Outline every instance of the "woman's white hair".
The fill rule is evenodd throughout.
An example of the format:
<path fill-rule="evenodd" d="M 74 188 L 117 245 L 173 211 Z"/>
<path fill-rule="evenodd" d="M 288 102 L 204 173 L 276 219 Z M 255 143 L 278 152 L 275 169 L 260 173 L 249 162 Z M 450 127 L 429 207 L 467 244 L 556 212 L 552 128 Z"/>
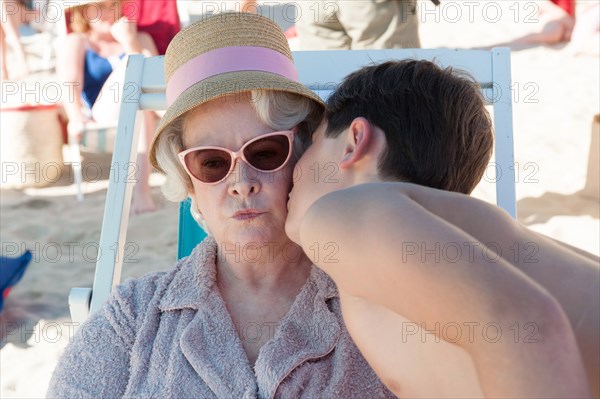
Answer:
<path fill-rule="evenodd" d="M 310 134 L 317 128 L 322 116 L 322 107 L 314 101 L 303 96 L 287 92 L 263 90 L 251 91 L 251 103 L 255 109 L 259 120 L 275 131 L 288 130 L 298 125 L 298 131 L 294 147 L 294 156 L 299 157 L 306 148 L 306 144 L 310 143 Z M 179 160 L 177 154 L 184 150 L 183 137 L 187 112 L 168 125 L 156 143 L 156 156 L 158 165 L 166 175 L 166 180 L 161 189 L 167 200 L 178 202 L 186 199 L 192 189 L 192 182 Z"/>

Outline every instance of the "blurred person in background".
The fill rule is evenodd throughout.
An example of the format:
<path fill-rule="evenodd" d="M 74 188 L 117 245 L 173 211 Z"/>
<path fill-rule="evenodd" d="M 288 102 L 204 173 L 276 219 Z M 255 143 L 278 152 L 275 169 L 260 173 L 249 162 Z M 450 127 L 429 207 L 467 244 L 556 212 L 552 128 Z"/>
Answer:
<path fill-rule="evenodd" d="M 416 0 L 381 0 L 337 1 L 320 0 L 312 2 L 299 2 L 296 28 L 301 50 L 360 49 L 414 48 L 421 48 L 419 36 L 419 25 Z"/>
<path fill-rule="evenodd" d="M 73 100 L 63 103 L 67 114 L 69 135 L 79 138 L 86 127 L 98 124 L 115 124 L 118 118 L 119 104 L 115 99 L 121 92 L 120 82 L 123 78 L 126 64 L 124 61 L 127 54 L 140 54 L 151 56 L 159 54 L 150 34 L 138 31 L 135 23 L 131 23 L 121 12 L 121 1 L 108 1 L 88 0 L 80 1 L 77 6 L 74 2 L 65 3 L 68 7 L 67 25 L 70 31 L 57 53 L 57 71 L 60 79 L 72 85 L 74 91 Z M 133 191 L 132 213 L 139 213 L 155 210 L 155 205 L 150 192 L 149 179 L 151 170 L 147 154 L 147 149 L 155 128 L 157 117 L 154 112 L 144 112 L 144 120 L 140 137 L 135 174 L 137 182 Z"/>
<path fill-rule="evenodd" d="M 20 40 L 19 28 L 24 21 L 22 9 L 27 6 L 25 0 L 0 0 L 0 47 L 1 69 L 0 76 L 1 80 L 16 79 L 27 76 L 30 72 L 27 63 L 25 50 Z M 13 58 L 12 67 L 10 73 L 7 63 L 7 45 L 11 47 Z"/>

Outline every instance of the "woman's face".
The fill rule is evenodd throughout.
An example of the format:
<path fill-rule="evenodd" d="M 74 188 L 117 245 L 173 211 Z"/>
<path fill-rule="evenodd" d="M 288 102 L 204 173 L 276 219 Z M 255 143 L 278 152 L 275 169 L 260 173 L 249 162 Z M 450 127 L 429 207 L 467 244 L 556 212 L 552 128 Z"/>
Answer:
<path fill-rule="evenodd" d="M 193 185 L 193 196 L 210 232 L 218 243 L 229 245 L 223 250 L 243 250 L 246 245 L 284 245 L 290 241 L 285 234 L 284 227 L 287 214 L 287 201 L 292 182 L 293 161 L 289 160 L 284 168 L 276 172 L 260 172 L 250 167 L 241 159 L 237 159 L 233 171 L 221 182 L 210 184 L 191 178 Z M 201 146 L 217 146 L 237 151 L 247 142 L 256 137 L 274 131 L 259 120 L 251 103 L 247 100 L 241 100 L 239 96 L 227 96 L 201 105 L 191 112 L 184 123 L 183 138 L 185 149 Z"/>

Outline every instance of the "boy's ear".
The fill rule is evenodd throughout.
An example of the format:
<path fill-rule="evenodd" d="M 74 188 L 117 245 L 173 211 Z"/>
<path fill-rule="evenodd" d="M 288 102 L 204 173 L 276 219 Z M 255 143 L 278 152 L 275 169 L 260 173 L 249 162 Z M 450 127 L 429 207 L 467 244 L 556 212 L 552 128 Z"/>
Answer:
<path fill-rule="evenodd" d="M 374 150 L 373 142 L 375 133 L 374 128 L 366 118 L 362 117 L 358 117 L 353 120 L 346 132 L 346 136 L 344 148 L 343 157 L 339 165 L 343 169 L 348 168 L 366 157 L 370 152 Z"/>

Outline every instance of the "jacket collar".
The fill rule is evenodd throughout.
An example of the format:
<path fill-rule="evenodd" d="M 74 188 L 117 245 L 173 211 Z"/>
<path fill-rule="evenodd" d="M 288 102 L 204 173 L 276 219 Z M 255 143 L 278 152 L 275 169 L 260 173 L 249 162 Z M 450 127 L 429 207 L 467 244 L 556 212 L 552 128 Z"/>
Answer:
<path fill-rule="evenodd" d="M 175 266 L 176 272 L 159 304 L 160 311 L 176 310 L 188 308 L 193 309 L 199 309 L 206 306 L 206 300 L 213 290 L 216 283 L 216 268 L 217 244 L 213 237 L 208 236 L 195 248 L 189 256 L 180 260 Z M 305 288 L 312 283 L 318 292 L 322 293 L 322 298 L 327 299 L 339 296 L 336 285 L 325 272 L 313 265 L 309 278 L 305 284 Z"/>
<path fill-rule="evenodd" d="M 217 245 L 213 238 L 209 236 L 202 241 L 192 252 L 189 256 L 180 260 L 175 266 L 176 272 L 159 304 L 160 311 L 178 310 L 187 308 L 194 309 L 199 309 L 206 305 L 206 301 L 216 282 L 216 267 Z"/>
<path fill-rule="evenodd" d="M 273 398 L 280 384 L 296 368 L 307 361 L 318 359 L 327 355 L 335 348 L 342 331 L 337 316 L 329 308 L 328 299 L 338 296 L 337 289 L 334 283 L 324 272 L 313 265 L 310 276 L 285 317 L 280 323 L 273 338 L 266 343 L 261 349 L 255 365 L 255 370 L 260 398 Z"/>
<path fill-rule="evenodd" d="M 328 300 L 339 296 L 337 288 L 331 279 L 321 270 L 313 265 L 310 275 L 289 311 L 279 324 L 273 337 L 261 348 L 253 371 L 250 366 L 237 333 L 221 296 L 216 288 L 216 265 L 217 243 L 209 237 L 196 247 L 190 256 L 181 260 L 177 265 L 178 270 L 168 287 L 159 305 L 161 311 L 184 309 L 194 309 L 198 311 L 182 333 L 180 344 L 181 350 L 192 366 L 218 397 L 238 397 L 249 398 L 257 395 L 262 398 L 272 398 L 282 381 L 297 367 L 306 361 L 326 356 L 334 349 L 342 331 L 337 315 L 329 309 Z M 236 371 L 232 373 L 233 366 Z"/>

